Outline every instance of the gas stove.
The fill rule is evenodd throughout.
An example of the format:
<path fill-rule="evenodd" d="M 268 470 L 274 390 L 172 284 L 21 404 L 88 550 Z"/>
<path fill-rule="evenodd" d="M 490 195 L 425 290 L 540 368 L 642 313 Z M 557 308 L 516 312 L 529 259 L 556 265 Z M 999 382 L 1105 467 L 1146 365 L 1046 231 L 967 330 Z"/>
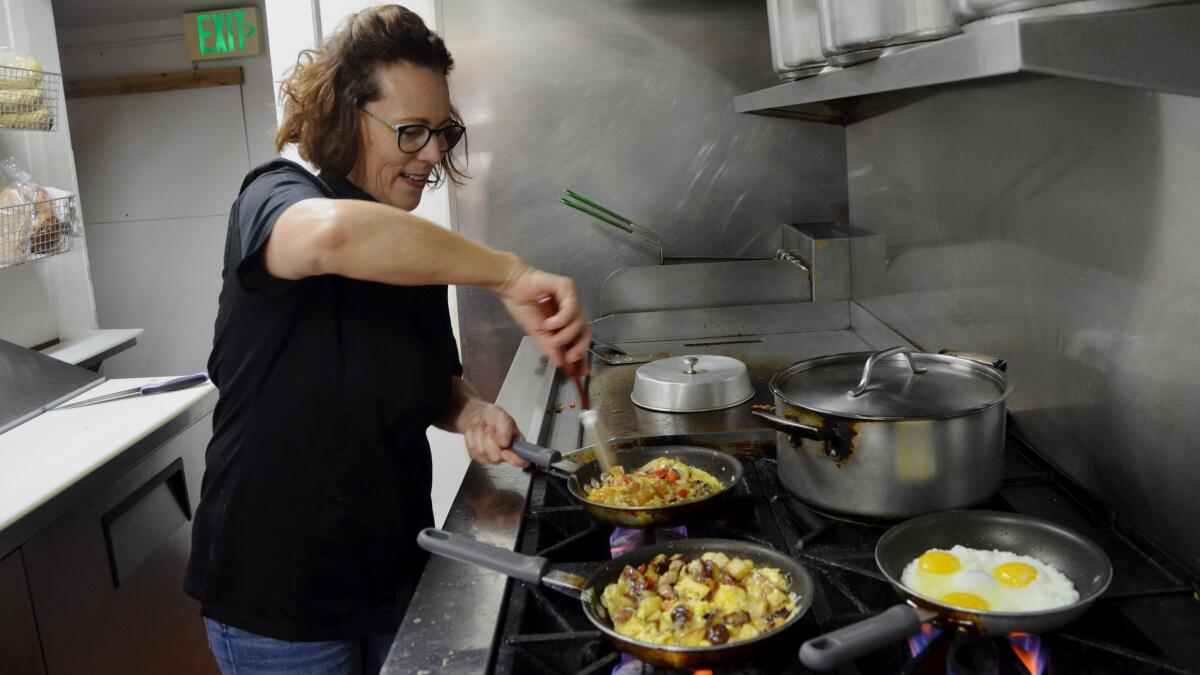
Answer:
<path fill-rule="evenodd" d="M 840 668 L 837 673 L 871 675 L 882 673 L 1015 673 L 1034 675 L 1077 673 L 1200 673 L 1200 611 L 1195 580 L 1128 529 L 1105 508 L 1084 496 L 1015 435 L 1008 444 L 1003 488 L 981 508 L 1039 516 L 1075 529 L 1099 544 L 1114 562 L 1115 580 L 1107 593 L 1080 619 L 1055 632 L 1037 636 L 1014 634 L 1001 639 L 982 638 L 955 631 L 940 632 L 928 625 L 923 633 Z M 820 515 L 789 495 L 776 478 L 773 434 L 750 433 L 644 437 L 631 442 L 648 445 L 698 445 L 736 453 L 746 466 L 745 479 L 737 488 L 728 515 L 715 521 L 688 524 L 685 532 L 650 533 L 655 537 L 702 536 L 746 540 L 789 552 L 808 568 L 818 582 L 818 594 L 799 631 L 805 639 L 859 620 L 897 604 L 899 598 L 874 565 L 874 546 L 886 527 L 878 524 L 845 522 Z M 544 588 L 513 581 L 505 595 L 505 610 L 492 659 L 494 673 L 613 673 L 618 675 L 671 672 L 636 662 L 614 650 L 584 617 L 577 600 Z M 533 477 L 518 550 L 543 557 L 584 576 L 613 555 L 614 541 L 628 547 L 631 536 L 592 520 L 572 499 L 559 479 L 540 474 Z M 766 654 L 744 667 L 713 670 L 717 673 L 810 673 L 797 659 L 798 641 L 781 653 Z"/>
<path fill-rule="evenodd" d="M 746 472 L 725 517 L 688 526 L 687 535 L 747 540 L 789 553 L 806 566 L 818 584 L 817 595 L 797 630 L 798 638 L 781 653 L 760 654 L 747 666 L 713 673 L 808 673 L 796 656 L 802 641 L 874 615 L 901 601 L 874 564 L 874 548 L 887 525 L 845 522 L 818 514 L 791 496 L 776 478 L 775 433 L 760 426 L 750 409 L 773 403 L 768 384 L 772 374 L 795 362 L 823 355 L 878 350 L 908 342 L 853 303 L 809 302 L 783 305 L 753 305 L 613 314 L 594 325 L 597 335 L 631 353 L 714 354 L 736 357 L 747 365 L 756 396 L 744 404 L 716 412 L 679 414 L 653 412 L 635 407 L 629 400 L 636 367 L 594 363 L 588 389 L 593 405 L 618 443 L 702 445 L 739 455 Z M 1200 582 L 1042 459 L 1011 424 L 1002 489 L 979 508 L 1027 514 L 1057 522 L 1090 538 L 1110 556 L 1116 576 L 1108 590 L 1080 619 L 1050 634 L 979 640 L 952 632 L 899 641 L 837 671 L 846 674 L 981 672 L 1048 674 L 1200 673 Z M 589 623 L 576 599 L 465 564 L 440 561 L 426 569 L 384 669 L 384 675 L 423 672 L 530 674 L 665 673 L 623 657 Z M 507 467 L 471 467 L 444 527 L 496 545 L 550 558 L 557 568 L 585 575 L 613 556 L 614 528 L 594 522 L 570 496 L 560 479 Z M 498 400 L 543 445 L 567 452 L 579 447 L 578 400 L 528 338 L 519 349 Z"/>

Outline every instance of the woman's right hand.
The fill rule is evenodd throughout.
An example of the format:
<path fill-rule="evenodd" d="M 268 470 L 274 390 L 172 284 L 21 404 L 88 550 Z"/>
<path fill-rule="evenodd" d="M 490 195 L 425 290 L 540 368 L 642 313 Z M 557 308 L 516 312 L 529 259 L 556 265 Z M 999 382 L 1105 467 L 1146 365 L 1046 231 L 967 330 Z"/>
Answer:
<path fill-rule="evenodd" d="M 574 284 L 570 278 L 541 271 L 522 262 L 518 262 L 497 294 L 514 320 L 560 368 L 576 363 L 580 364 L 580 374 L 587 374 L 588 368 L 586 354 L 591 342 L 591 332 L 581 311 Z M 548 318 L 544 317 L 538 301 L 547 296 L 553 296 L 558 307 L 558 312 Z"/>

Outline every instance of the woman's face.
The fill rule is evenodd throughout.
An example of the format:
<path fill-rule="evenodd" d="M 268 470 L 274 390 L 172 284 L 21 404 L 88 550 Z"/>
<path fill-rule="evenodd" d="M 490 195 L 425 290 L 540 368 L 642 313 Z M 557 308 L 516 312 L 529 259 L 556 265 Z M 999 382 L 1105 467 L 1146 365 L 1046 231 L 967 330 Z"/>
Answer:
<path fill-rule="evenodd" d="M 435 135 L 416 153 L 408 153 L 399 149 L 395 130 L 362 112 L 360 116 L 359 134 L 362 150 L 348 178 L 380 202 L 409 211 L 419 204 L 423 191 L 432 171 L 442 158 L 442 139 Z M 362 107 L 392 125 L 422 124 L 435 129 L 450 123 L 450 105 L 447 81 L 443 75 L 426 68 L 402 62 L 380 67 L 376 74 L 382 96 Z"/>

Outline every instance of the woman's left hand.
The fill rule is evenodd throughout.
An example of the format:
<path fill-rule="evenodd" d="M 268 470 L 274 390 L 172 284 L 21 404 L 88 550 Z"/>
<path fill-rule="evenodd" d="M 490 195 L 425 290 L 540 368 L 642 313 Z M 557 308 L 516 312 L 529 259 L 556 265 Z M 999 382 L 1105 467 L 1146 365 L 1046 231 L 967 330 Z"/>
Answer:
<path fill-rule="evenodd" d="M 524 468 L 528 463 L 509 450 L 513 439 L 522 437 L 514 420 L 504 409 L 494 404 L 483 403 L 467 417 L 463 431 L 469 455 L 476 461 L 486 464 L 506 463 Z"/>

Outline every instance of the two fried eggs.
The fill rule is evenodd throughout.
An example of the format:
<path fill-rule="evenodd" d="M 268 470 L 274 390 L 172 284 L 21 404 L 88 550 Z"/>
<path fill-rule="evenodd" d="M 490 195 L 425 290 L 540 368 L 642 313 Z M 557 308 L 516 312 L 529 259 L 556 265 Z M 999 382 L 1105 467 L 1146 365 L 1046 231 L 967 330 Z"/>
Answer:
<path fill-rule="evenodd" d="M 1070 580 L 1054 567 L 1033 557 L 997 550 L 986 551 L 957 545 L 948 550 L 931 549 L 909 563 L 903 570 L 901 581 L 906 587 L 921 595 L 945 604 L 970 610 L 998 612 L 1028 612 L 1054 609 L 1078 602 L 1079 594 Z"/>

